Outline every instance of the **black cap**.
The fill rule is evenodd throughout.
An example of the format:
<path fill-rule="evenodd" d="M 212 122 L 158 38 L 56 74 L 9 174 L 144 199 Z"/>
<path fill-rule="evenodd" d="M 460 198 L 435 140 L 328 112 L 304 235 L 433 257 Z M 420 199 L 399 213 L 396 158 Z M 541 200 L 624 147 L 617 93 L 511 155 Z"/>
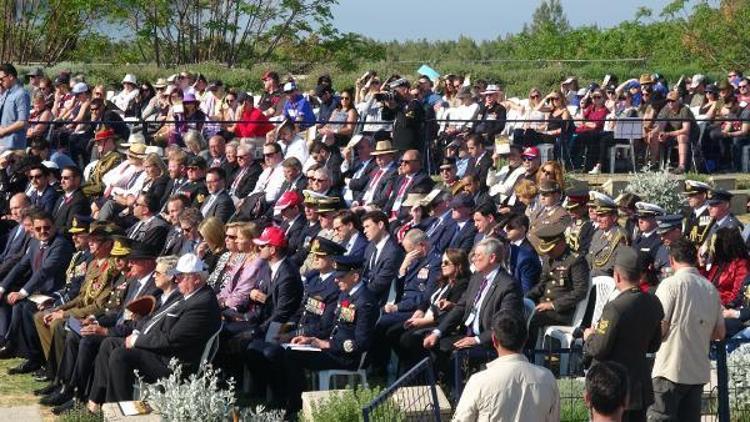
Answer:
<path fill-rule="evenodd" d="M 55 86 L 62 85 L 67 85 L 70 83 L 70 79 L 69 75 L 65 74 L 62 74 L 55 78 L 53 85 Z"/>
<path fill-rule="evenodd" d="M 319 97 L 326 93 L 332 93 L 332 89 L 330 85 L 326 84 L 321 84 L 317 86 L 315 92 L 317 97 L 318 96 Z"/>
<path fill-rule="evenodd" d="M 335 273 L 334 277 L 340 277 L 344 276 L 350 272 L 354 271 L 358 271 L 362 269 L 364 261 L 362 257 L 356 256 L 348 256 L 338 255 L 333 257 Z"/>
<path fill-rule="evenodd" d="M 708 205 L 717 205 L 722 202 L 730 202 L 733 196 L 733 194 L 725 190 L 719 189 L 714 189 L 709 192 L 708 199 Z"/>
<path fill-rule="evenodd" d="M 143 260 L 151 260 L 156 259 L 157 254 L 155 252 L 152 247 L 142 242 L 135 242 L 132 246 L 131 252 L 128 257 L 132 260 L 140 259 Z"/>
<path fill-rule="evenodd" d="M 203 157 L 196 155 L 194 155 L 187 158 L 186 163 L 186 167 L 198 167 L 204 169 L 207 167 L 207 163 Z"/>
<path fill-rule="evenodd" d="M 467 192 L 462 192 L 455 196 L 450 202 L 450 208 L 457 208 L 464 207 L 472 209 L 475 207 L 475 202 L 470 194 L 466 193 Z"/>
<path fill-rule="evenodd" d="M 640 274 L 642 271 L 642 262 L 638 251 L 632 247 L 626 246 L 618 248 L 614 263 L 616 267 L 621 267 L 630 272 L 636 272 Z"/>
<path fill-rule="evenodd" d="M 318 236 L 314 240 L 312 244 L 310 252 L 314 254 L 320 256 L 329 256 L 342 255 L 347 251 L 344 247 L 337 243 L 331 240 Z"/>
<path fill-rule="evenodd" d="M 456 162 L 455 158 L 451 157 L 444 157 L 441 161 L 439 167 L 441 169 L 445 167 L 450 167 L 455 168 L 456 166 Z"/>
<path fill-rule="evenodd" d="M 681 229 L 682 227 L 683 216 L 679 214 L 675 214 L 671 215 L 667 215 L 655 217 L 658 225 L 657 230 L 657 234 L 663 234 L 671 230 L 676 229 Z"/>
<path fill-rule="evenodd" d="M 68 231 L 68 233 L 73 234 L 84 233 L 89 231 L 90 226 L 94 219 L 89 215 L 77 214 L 73 217 L 71 226 Z"/>
<path fill-rule="evenodd" d="M 535 233 L 540 240 L 539 247 L 539 251 L 544 254 L 548 253 L 550 251 L 556 246 L 558 242 L 565 239 L 565 225 L 558 223 L 548 223 L 538 228 Z"/>

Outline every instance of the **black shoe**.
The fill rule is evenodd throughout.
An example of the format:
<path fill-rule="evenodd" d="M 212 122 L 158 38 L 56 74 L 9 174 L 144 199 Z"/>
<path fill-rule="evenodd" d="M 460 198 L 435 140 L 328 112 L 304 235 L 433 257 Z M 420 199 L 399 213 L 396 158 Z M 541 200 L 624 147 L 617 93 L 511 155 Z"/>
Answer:
<path fill-rule="evenodd" d="M 46 386 L 42 388 L 34 390 L 33 392 L 35 396 L 46 396 L 51 394 L 58 390 L 60 386 L 54 383 L 51 383 Z"/>
<path fill-rule="evenodd" d="M 56 415 L 60 415 L 68 411 L 73 409 L 75 407 L 76 401 L 73 399 L 71 399 L 63 403 L 58 406 L 53 407 L 51 410 L 52 413 Z"/>
<path fill-rule="evenodd" d="M 8 370 L 8 374 L 10 375 L 27 374 L 32 373 L 37 370 L 41 368 L 41 364 L 37 362 L 26 360 L 21 364 L 15 367 Z"/>
<path fill-rule="evenodd" d="M 0 360 L 2 360 L 11 359 L 15 357 L 15 353 L 13 349 L 8 345 L 6 345 L 1 348 L 0 349 Z"/>
<path fill-rule="evenodd" d="M 73 399 L 74 395 L 71 389 L 67 388 L 68 389 L 62 389 L 40 399 L 39 402 L 40 404 L 48 406 L 59 406 Z"/>
<path fill-rule="evenodd" d="M 54 381 L 54 379 L 48 375 L 47 370 L 43 368 L 36 372 L 35 373 L 33 377 L 35 381 L 40 382 L 46 382 L 48 383 Z"/>

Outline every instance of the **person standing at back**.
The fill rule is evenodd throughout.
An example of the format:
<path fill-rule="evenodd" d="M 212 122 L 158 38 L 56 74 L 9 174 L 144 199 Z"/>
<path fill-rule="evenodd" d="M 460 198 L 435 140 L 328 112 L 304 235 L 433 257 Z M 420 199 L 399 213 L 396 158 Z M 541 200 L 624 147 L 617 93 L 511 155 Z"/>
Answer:
<path fill-rule="evenodd" d="M 710 380 L 709 346 L 711 340 L 722 340 L 726 334 L 719 293 L 715 287 L 698 272 L 697 265 L 697 252 L 695 246 L 685 239 L 679 239 L 670 245 L 669 256 L 674 275 L 663 280 L 656 289 L 656 295 L 662 305 L 665 317 L 662 323 L 662 344 L 656 355 L 652 373 L 654 396 L 654 403 L 648 410 L 648 421 L 679 421 L 683 422 L 700 421 L 702 386 Z"/>

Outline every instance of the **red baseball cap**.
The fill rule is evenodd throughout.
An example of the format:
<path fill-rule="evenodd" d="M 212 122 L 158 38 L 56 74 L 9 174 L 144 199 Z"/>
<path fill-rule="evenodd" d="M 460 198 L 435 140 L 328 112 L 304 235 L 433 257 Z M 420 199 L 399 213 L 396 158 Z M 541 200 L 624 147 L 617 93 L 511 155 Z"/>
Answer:
<path fill-rule="evenodd" d="M 524 149 L 522 153 L 522 156 L 536 158 L 540 157 L 540 152 L 538 148 L 534 146 L 532 146 Z"/>
<path fill-rule="evenodd" d="M 273 208 L 280 211 L 290 207 L 297 207 L 302 204 L 302 196 L 297 192 L 293 190 L 284 193 L 277 202 Z"/>
<path fill-rule="evenodd" d="M 115 136 L 115 132 L 111 129 L 108 128 L 101 130 L 95 134 L 95 141 L 100 141 L 105 140 L 111 138 Z"/>
<path fill-rule="evenodd" d="M 280 227 L 276 226 L 269 226 L 264 230 L 259 238 L 253 240 L 254 245 L 263 246 L 268 245 L 276 247 L 285 247 L 287 243 L 285 237 L 285 233 Z"/>

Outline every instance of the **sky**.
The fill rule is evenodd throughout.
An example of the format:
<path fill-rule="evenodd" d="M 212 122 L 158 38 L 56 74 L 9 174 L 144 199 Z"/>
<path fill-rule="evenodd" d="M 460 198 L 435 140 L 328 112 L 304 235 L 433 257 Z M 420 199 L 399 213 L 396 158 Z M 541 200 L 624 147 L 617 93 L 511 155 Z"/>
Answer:
<path fill-rule="evenodd" d="M 334 23 L 341 32 L 353 32 L 382 41 L 415 39 L 442 40 L 457 40 L 462 34 L 477 40 L 489 40 L 511 33 L 518 33 L 526 22 L 530 22 L 533 12 L 542 0 L 384 0 L 373 2 L 364 0 L 342 0 L 333 9 Z M 623 21 L 633 19 L 639 6 L 646 6 L 652 9 L 656 18 L 668 0 L 561 0 L 564 11 L 572 27 L 595 24 L 601 27 L 612 27 Z"/>

